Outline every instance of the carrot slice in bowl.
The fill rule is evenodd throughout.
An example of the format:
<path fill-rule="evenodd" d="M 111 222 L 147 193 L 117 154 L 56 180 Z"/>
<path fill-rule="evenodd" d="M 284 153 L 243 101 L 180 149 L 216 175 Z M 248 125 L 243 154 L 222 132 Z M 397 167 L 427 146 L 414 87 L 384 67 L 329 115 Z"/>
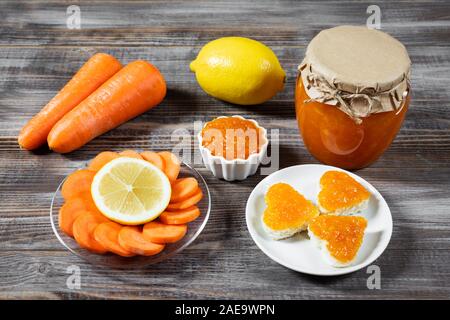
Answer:
<path fill-rule="evenodd" d="M 193 221 L 200 216 L 200 211 L 198 207 L 194 205 L 194 206 L 185 209 L 174 211 L 166 211 L 161 214 L 159 218 L 161 222 L 165 223 L 166 224 L 175 225 L 186 224 Z"/>
<path fill-rule="evenodd" d="M 107 252 L 107 248 L 97 241 L 93 235 L 94 231 L 98 225 L 102 223 L 103 220 L 96 215 L 88 211 L 83 211 L 75 220 L 73 224 L 73 234 L 75 239 L 81 247 L 82 247 L 96 253 L 102 254 Z"/>
<path fill-rule="evenodd" d="M 192 196 L 197 192 L 198 188 L 198 182 L 195 178 L 191 177 L 187 177 L 189 178 L 184 178 L 178 179 L 173 183 L 172 188 L 171 201 L 172 203 L 176 202 L 180 202 Z"/>
<path fill-rule="evenodd" d="M 120 151 L 119 156 L 123 157 L 127 157 L 139 159 L 143 159 L 141 155 L 137 152 L 133 150 L 125 150 L 121 152 Z"/>
<path fill-rule="evenodd" d="M 120 229 L 118 236 L 118 240 L 120 245 L 127 250 L 136 254 L 146 256 L 156 255 L 164 249 L 165 245 L 163 244 L 159 244 L 148 241 L 143 236 L 141 227 L 133 226 L 125 226 Z"/>
<path fill-rule="evenodd" d="M 144 160 L 145 160 L 151 163 L 157 167 L 164 172 L 165 170 L 165 164 L 163 159 L 158 153 L 150 151 L 145 151 L 140 154 Z"/>
<path fill-rule="evenodd" d="M 166 175 L 171 183 L 175 182 L 181 169 L 181 161 L 172 153 L 168 151 L 164 151 L 158 153 L 162 158 L 164 161 L 165 165 L 165 169 L 164 171 Z"/>
<path fill-rule="evenodd" d="M 77 217 L 84 211 L 89 208 L 83 200 L 84 199 L 76 198 L 72 198 L 67 201 L 59 210 L 59 217 L 58 221 L 60 229 L 64 232 L 71 237 L 73 237 L 73 224 Z"/>
<path fill-rule="evenodd" d="M 175 211 L 179 210 L 186 209 L 195 205 L 202 199 L 203 195 L 203 194 L 200 188 L 199 187 L 195 193 L 195 194 L 183 201 L 174 203 L 170 203 L 166 209 L 166 210 L 171 211 Z"/>
<path fill-rule="evenodd" d="M 112 160 L 119 157 L 119 154 L 116 152 L 109 151 L 105 151 L 100 153 L 89 163 L 88 169 L 94 171 L 98 171 L 106 164 Z"/>
<path fill-rule="evenodd" d="M 96 172 L 89 170 L 85 169 L 81 169 L 76 171 L 69 175 L 65 181 L 62 186 L 61 192 L 64 199 L 67 200 L 78 195 L 83 192 L 90 192 L 91 185 Z"/>
<path fill-rule="evenodd" d="M 183 238 L 187 231 L 187 225 L 169 225 L 156 221 L 151 221 L 153 222 L 146 223 L 143 228 L 143 237 L 149 241 L 162 244 L 167 243 L 175 243 Z"/>
<path fill-rule="evenodd" d="M 109 251 L 121 256 L 126 257 L 131 257 L 135 255 L 134 253 L 126 249 L 119 244 L 118 235 L 122 227 L 120 224 L 110 221 L 99 224 L 94 231 L 94 236 L 95 240 L 105 247 Z"/>

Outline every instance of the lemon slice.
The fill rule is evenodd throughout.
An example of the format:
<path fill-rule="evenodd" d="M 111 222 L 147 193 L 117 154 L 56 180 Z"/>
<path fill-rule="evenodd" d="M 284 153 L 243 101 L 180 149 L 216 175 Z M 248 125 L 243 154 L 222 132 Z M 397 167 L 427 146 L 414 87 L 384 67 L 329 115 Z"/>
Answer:
<path fill-rule="evenodd" d="M 159 168 L 144 160 L 126 157 L 122 157 L 113 160 L 100 169 L 95 176 L 91 188 L 91 193 L 94 201 L 98 209 L 107 217 L 112 220 L 122 224 L 131 225 L 143 224 L 156 218 L 165 210 L 169 203 L 171 195 L 171 186 L 167 177 Z"/>

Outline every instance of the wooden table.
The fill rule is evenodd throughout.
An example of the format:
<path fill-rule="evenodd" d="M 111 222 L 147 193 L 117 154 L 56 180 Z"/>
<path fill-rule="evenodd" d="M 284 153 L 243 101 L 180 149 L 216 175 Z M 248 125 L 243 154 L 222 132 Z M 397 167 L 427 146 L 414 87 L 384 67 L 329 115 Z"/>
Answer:
<path fill-rule="evenodd" d="M 298 133 L 293 102 L 296 67 L 302 59 L 307 43 L 322 29 L 342 24 L 366 24 L 366 8 L 372 3 L 329 1 L 324 2 L 268 1 L 105 1 L 76 1 L 81 10 L 81 30 L 66 27 L 66 9 L 73 1 L 1 1 L 0 9 L 0 298 L 244 298 L 306 299 L 315 298 L 450 298 L 450 90 L 450 3 L 446 1 L 401 2 L 377 1 L 382 13 L 381 27 L 406 45 L 413 62 L 413 101 L 401 131 L 388 151 L 373 166 L 356 172 L 370 182 L 384 195 L 392 211 L 394 222 L 393 236 L 387 250 L 375 263 L 381 269 L 381 290 L 368 290 L 366 283 L 369 275 L 366 269 L 344 276 L 328 278 L 308 276 L 287 269 L 270 260 L 256 247 L 246 228 L 244 210 L 248 194 L 263 177 L 257 175 L 237 184 L 219 181 L 200 165 L 196 165 L 211 188 L 213 203 L 211 218 L 202 234 L 187 250 L 167 261 L 141 270 L 113 270 L 93 266 L 66 251 L 54 236 L 49 221 L 49 207 L 52 194 L 63 177 L 102 150 L 142 149 L 165 150 L 177 145 L 170 137 L 175 129 L 186 129 L 193 133 L 193 121 L 208 121 L 216 116 L 238 114 L 256 119 L 267 128 L 280 130 L 280 167 L 317 162 L 306 150 Z M 96 139 L 78 151 L 63 156 L 43 149 L 33 153 L 20 150 L 16 142 L 19 130 L 63 85 L 91 54 L 98 51 L 112 53 L 124 63 L 137 59 L 147 59 L 156 65 L 166 77 L 169 90 L 165 101 L 153 110 Z M 264 42 L 277 54 L 288 76 L 285 90 L 270 101 L 260 106 L 246 107 L 233 106 L 207 96 L 199 87 L 189 68 L 189 63 L 204 44 L 213 39 L 231 35 L 247 36 Z M 71 264 L 81 267 L 81 290 L 67 289 L 67 269 Z"/>

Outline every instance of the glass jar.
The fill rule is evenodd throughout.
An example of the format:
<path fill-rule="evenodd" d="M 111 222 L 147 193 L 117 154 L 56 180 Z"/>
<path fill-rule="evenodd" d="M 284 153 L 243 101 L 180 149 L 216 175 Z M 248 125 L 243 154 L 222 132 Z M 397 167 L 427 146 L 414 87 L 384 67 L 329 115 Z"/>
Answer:
<path fill-rule="evenodd" d="M 411 63 L 406 48 L 397 40 L 386 33 L 361 26 L 340 26 L 322 31 L 312 39 L 307 48 L 304 59 L 300 65 L 295 90 L 295 101 L 298 126 L 305 145 L 311 154 L 323 163 L 347 169 L 358 169 L 368 166 L 380 157 L 393 141 L 401 126 L 410 103 L 410 69 Z"/>
<path fill-rule="evenodd" d="M 300 78 L 296 82 L 296 93 L 295 100 L 297 121 L 304 143 L 308 150 L 315 158 L 323 163 L 347 169 L 358 169 L 368 166 L 380 157 L 393 141 L 401 126 L 408 108 L 410 100 L 410 91 L 403 106 L 398 110 L 374 114 L 362 119 L 360 125 L 335 106 L 315 101 L 305 102 L 310 98 L 307 94 Z"/>

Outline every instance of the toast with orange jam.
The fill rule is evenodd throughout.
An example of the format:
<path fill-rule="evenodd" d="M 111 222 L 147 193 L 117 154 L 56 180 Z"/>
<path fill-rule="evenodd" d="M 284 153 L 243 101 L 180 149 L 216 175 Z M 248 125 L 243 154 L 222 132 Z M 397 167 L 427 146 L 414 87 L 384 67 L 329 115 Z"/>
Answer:
<path fill-rule="evenodd" d="M 328 171 L 321 177 L 320 182 L 321 190 L 318 196 L 318 206 L 322 214 L 347 215 L 362 211 L 367 206 L 370 196 L 370 192 L 363 187 L 362 185 L 349 175 L 342 171 Z"/>

